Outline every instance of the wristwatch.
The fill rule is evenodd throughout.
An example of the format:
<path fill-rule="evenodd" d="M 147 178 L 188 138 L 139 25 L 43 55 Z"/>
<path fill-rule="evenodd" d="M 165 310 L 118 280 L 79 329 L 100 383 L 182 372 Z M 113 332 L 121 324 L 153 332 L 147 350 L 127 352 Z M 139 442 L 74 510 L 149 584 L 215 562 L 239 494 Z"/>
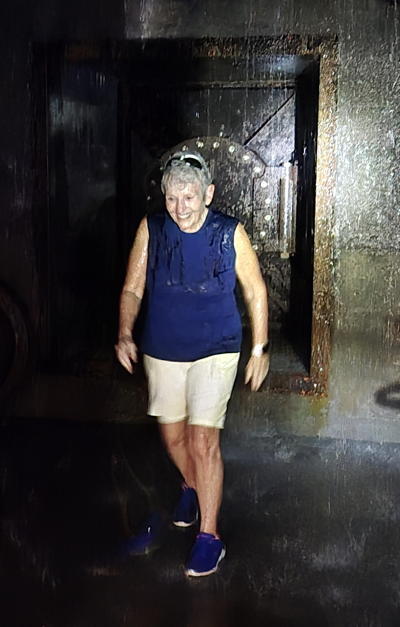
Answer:
<path fill-rule="evenodd" d="M 259 357 L 263 355 L 263 354 L 267 354 L 269 351 L 270 346 L 270 342 L 268 341 L 264 344 L 257 344 L 253 346 L 251 353 L 252 356 Z"/>

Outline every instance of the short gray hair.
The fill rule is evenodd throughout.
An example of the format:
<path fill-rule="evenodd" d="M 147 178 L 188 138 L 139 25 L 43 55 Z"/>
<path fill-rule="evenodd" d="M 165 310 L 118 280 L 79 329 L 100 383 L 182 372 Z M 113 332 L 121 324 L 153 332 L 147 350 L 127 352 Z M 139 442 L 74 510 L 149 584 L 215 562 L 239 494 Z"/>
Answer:
<path fill-rule="evenodd" d="M 205 194 L 207 188 L 212 182 L 212 177 L 208 166 L 203 157 L 198 152 L 180 151 L 171 155 L 165 162 L 161 183 L 161 189 L 164 194 L 167 188 L 172 182 L 176 183 L 189 184 L 195 182 L 200 184 L 203 194 Z"/>

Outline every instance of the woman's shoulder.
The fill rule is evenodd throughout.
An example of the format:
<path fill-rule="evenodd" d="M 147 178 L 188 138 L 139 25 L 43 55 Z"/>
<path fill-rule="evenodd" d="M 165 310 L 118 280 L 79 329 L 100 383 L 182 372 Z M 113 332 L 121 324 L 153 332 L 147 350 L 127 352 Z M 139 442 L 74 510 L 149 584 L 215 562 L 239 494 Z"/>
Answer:
<path fill-rule="evenodd" d="M 209 211 L 211 211 L 211 220 L 216 224 L 229 227 L 235 227 L 239 223 L 239 219 L 233 216 L 226 213 L 213 208 Z"/>
<path fill-rule="evenodd" d="M 146 217 L 148 224 L 160 224 L 164 223 L 165 219 L 165 211 L 160 211 L 158 212 L 149 213 L 144 217 Z"/>
<path fill-rule="evenodd" d="M 146 216 L 148 228 L 150 234 L 154 234 L 162 231 L 165 225 L 166 216 L 165 212 L 159 212 L 155 213 L 151 213 Z"/>

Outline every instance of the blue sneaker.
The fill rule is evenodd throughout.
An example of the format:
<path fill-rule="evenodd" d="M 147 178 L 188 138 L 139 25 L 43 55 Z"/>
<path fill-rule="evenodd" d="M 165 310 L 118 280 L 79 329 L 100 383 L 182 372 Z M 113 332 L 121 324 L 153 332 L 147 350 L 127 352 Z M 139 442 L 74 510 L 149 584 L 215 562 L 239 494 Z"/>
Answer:
<path fill-rule="evenodd" d="M 220 562 L 225 556 L 226 552 L 225 547 L 222 541 L 211 534 L 201 532 L 198 534 L 185 569 L 188 576 L 198 577 L 212 574 L 216 571 Z"/>
<path fill-rule="evenodd" d="M 189 527 L 196 523 L 198 516 L 198 501 L 196 491 L 192 488 L 184 486 L 173 516 L 173 525 L 180 527 Z"/>
<path fill-rule="evenodd" d="M 163 533 L 166 528 L 166 520 L 158 513 L 151 514 L 146 522 L 136 535 L 131 536 L 124 544 L 122 551 L 123 556 L 147 555 L 160 547 Z"/>

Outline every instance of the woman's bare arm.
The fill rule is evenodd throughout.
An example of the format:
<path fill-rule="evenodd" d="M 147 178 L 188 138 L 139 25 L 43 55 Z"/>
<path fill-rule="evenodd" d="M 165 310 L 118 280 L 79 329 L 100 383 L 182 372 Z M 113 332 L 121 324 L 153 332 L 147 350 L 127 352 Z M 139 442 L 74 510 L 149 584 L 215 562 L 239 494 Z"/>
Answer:
<path fill-rule="evenodd" d="M 130 253 L 126 276 L 120 299 L 120 306 L 119 325 L 118 342 L 115 347 L 118 360 L 128 372 L 133 373 L 132 362 L 137 362 L 137 348 L 132 339 L 132 330 L 140 309 L 145 287 L 146 279 L 149 234 L 148 231 L 147 218 L 143 218 L 138 228 L 134 242 Z"/>
<path fill-rule="evenodd" d="M 236 255 L 236 273 L 242 289 L 244 298 L 248 310 L 251 326 L 253 351 L 255 346 L 265 346 L 268 341 L 268 299 L 266 286 L 262 276 L 258 260 L 244 227 L 240 223 L 235 230 L 234 244 Z M 250 382 L 252 391 L 258 390 L 268 373 L 269 367 L 269 354 L 256 349 L 256 354 L 252 354 L 246 366 L 245 383 Z"/>

